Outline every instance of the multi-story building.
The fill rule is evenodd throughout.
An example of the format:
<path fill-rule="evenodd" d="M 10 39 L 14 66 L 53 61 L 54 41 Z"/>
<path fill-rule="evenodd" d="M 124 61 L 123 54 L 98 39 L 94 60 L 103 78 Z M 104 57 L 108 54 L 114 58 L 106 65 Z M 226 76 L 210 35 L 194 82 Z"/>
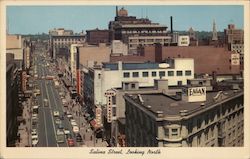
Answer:
<path fill-rule="evenodd" d="M 105 92 L 109 89 L 115 87 L 117 88 L 122 87 L 122 82 L 138 81 L 140 87 L 148 87 L 154 85 L 154 79 L 158 79 L 160 78 L 164 79 L 168 79 L 170 86 L 186 85 L 188 79 L 194 79 L 194 73 L 193 68 L 194 64 L 193 59 L 183 58 L 177 58 L 175 59 L 170 59 L 164 63 L 153 63 L 149 62 L 143 63 L 124 63 L 120 62 L 116 63 L 103 63 L 103 66 L 94 70 L 94 90 L 95 104 L 106 104 L 106 99 L 104 96 Z"/>
<path fill-rule="evenodd" d="M 242 83 L 236 87 L 235 86 L 241 83 L 236 80 L 233 83 L 224 81 L 221 88 L 210 92 L 206 91 L 206 87 L 200 86 L 193 86 L 183 87 L 182 93 L 177 91 L 175 94 L 170 95 L 164 92 L 160 93 L 134 93 L 126 94 L 124 97 L 126 105 L 126 124 L 125 128 L 126 134 L 126 146 L 139 147 L 144 146 L 155 147 L 209 147 L 226 146 L 224 147 L 240 146 L 244 146 L 244 116 L 243 118 L 244 111 Z M 220 85 L 218 82 L 217 88 Z"/>
<path fill-rule="evenodd" d="M 236 29 L 236 28 L 234 24 L 229 24 L 227 29 L 224 29 L 225 41 L 225 43 L 229 45 L 229 50 L 230 48 L 230 44 L 243 44 L 244 42 L 244 31 L 241 29 Z"/>
<path fill-rule="evenodd" d="M 110 38 L 111 31 L 109 30 L 100 30 L 97 28 L 98 29 L 90 30 L 86 30 L 86 42 L 91 45 L 98 45 L 99 43 L 103 43 L 110 44 L 111 41 Z"/>
<path fill-rule="evenodd" d="M 6 107 L 6 126 L 7 124 L 6 130 L 7 142 L 6 140 L 7 146 L 15 146 L 15 141 L 17 138 L 17 131 L 18 127 L 17 118 L 19 109 L 18 104 L 18 96 L 20 85 L 20 73 L 17 66 L 18 62 L 19 61 L 14 61 L 14 54 L 11 54 L 7 53 L 6 56 L 6 102 L 7 100 Z"/>
<path fill-rule="evenodd" d="M 154 84 L 154 80 L 160 78 L 164 79 L 168 79 L 169 85 L 173 86 L 182 85 L 186 85 L 188 79 L 194 79 L 193 64 L 194 66 L 193 59 L 170 59 L 165 63 L 148 63 L 150 62 L 142 63 L 124 63 L 120 62 L 116 63 L 104 63 L 101 67 L 100 65 L 96 65 L 92 68 L 85 69 L 84 74 L 84 85 L 82 88 L 84 89 L 83 93 L 85 103 L 88 108 L 90 114 L 94 115 L 96 108 L 105 108 L 107 101 L 105 95 L 106 91 L 112 88 L 122 88 L 123 83 L 134 82 L 138 82 L 138 86 L 143 87 L 152 87 Z M 124 87 L 128 87 L 126 83 Z M 133 84 L 132 87 L 136 87 Z"/>
<path fill-rule="evenodd" d="M 137 19 L 136 17 L 132 16 L 128 16 L 128 11 L 123 8 L 121 8 L 118 12 L 118 8 L 116 8 L 116 16 L 114 21 L 110 21 L 109 26 L 109 30 L 111 30 L 112 32 L 111 40 L 120 40 L 128 45 L 129 41 L 129 37 L 134 36 L 140 37 L 143 36 L 154 36 L 152 37 L 159 36 L 167 36 L 167 27 L 163 25 L 161 25 L 157 23 L 152 23 L 149 19 L 145 18 L 143 18 Z M 135 47 L 134 45 L 133 48 Z"/>
<path fill-rule="evenodd" d="M 104 43 L 99 43 L 98 46 L 94 45 L 84 45 L 80 47 L 79 48 L 80 60 L 80 64 L 81 64 L 88 67 L 93 67 L 95 65 L 101 65 L 103 61 L 104 62 L 109 62 L 110 60 L 111 48 Z"/>
<path fill-rule="evenodd" d="M 227 50 L 223 47 L 203 46 L 191 46 L 187 47 L 171 46 L 165 46 L 157 45 L 153 46 L 146 46 L 141 50 L 141 54 L 150 55 L 152 55 L 150 59 L 147 60 L 152 61 L 160 62 L 165 60 L 165 59 L 178 57 L 179 58 L 193 58 L 194 60 L 194 71 L 196 75 L 203 74 L 208 74 L 213 75 L 211 74 L 215 71 L 216 72 L 218 76 L 227 76 L 232 79 L 232 75 L 239 76 L 240 76 L 240 65 L 232 65 L 231 60 L 231 55 L 235 53 Z"/>
<path fill-rule="evenodd" d="M 162 45 L 170 45 L 171 43 L 171 39 L 173 39 L 169 36 L 131 36 L 129 37 L 128 38 L 128 47 L 131 52 L 133 52 L 137 53 L 137 48 L 140 44 L 141 46 L 148 45 L 152 45 L 156 43 L 158 43 Z"/>
<path fill-rule="evenodd" d="M 85 37 L 86 36 L 81 33 L 82 34 L 73 34 L 73 31 L 69 30 L 64 30 L 63 28 L 59 28 L 59 29 L 50 30 L 49 32 L 50 38 L 49 42 L 51 57 L 53 57 L 53 59 L 56 59 L 56 55 L 61 56 L 63 56 L 67 58 L 69 57 L 70 48 L 71 44 L 80 44 L 84 43 Z"/>
<path fill-rule="evenodd" d="M 6 52 L 9 53 L 14 54 L 14 57 L 15 61 L 19 61 L 19 67 L 23 68 L 24 52 L 24 40 L 21 35 L 8 35 L 10 34 L 6 35 Z"/>

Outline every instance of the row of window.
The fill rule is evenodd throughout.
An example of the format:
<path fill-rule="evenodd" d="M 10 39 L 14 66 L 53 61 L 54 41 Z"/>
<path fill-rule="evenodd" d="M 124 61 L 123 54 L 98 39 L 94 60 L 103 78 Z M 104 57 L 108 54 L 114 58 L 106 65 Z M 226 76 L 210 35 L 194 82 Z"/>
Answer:
<path fill-rule="evenodd" d="M 165 77 L 166 75 L 166 71 L 162 71 L 156 72 L 158 71 L 152 71 L 151 73 L 151 77 L 155 77 L 158 76 L 158 73 L 160 77 Z M 129 78 L 130 76 L 130 74 L 131 72 L 124 72 L 123 75 L 124 78 Z M 185 72 L 185 76 L 191 76 L 192 74 L 191 70 L 186 70 Z M 145 71 L 144 73 L 143 71 L 141 76 L 144 77 L 149 77 L 149 72 Z M 174 71 L 167 71 L 167 76 L 174 76 L 175 71 L 174 73 Z M 183 76 L 183 72 L 185 71 L 176 71 L 176 77 L 177 76 Z M 133 77 L 139 77 L 139 72 L 132 72 L 132 78 Z"/>

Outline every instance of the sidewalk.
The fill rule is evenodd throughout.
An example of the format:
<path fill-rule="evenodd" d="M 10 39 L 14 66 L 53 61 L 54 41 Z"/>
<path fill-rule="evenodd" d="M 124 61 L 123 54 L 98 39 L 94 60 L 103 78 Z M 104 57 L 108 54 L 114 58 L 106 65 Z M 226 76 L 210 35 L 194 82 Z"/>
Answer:
<path fill-rule="evenodd" d="M 67 93 L 65 99 L 69 102 L 68 106 L 68 110 L 70 110 L 70 111 L 73 116 L 73 117 L 76 121 L 79 127 L 80 133 L 83 139 L 84 143 L 87 147 L 107 147 L 107 145 L 106 141 L 102 141 L 102 139 L 95 139 L 94 133 L 92 129 L 91 128 L 90 124 L 86 121 L 82 113 L 81 112 L 79 116 L 79 113 L 81 105 L 78 103 L 79 104 L 74 103 L 74 102 L 71 98 L 68 92 Z"/>
<path fill-rule="evenodd" d="M 31 104 L 31 100 L 29 97 L 28 101 L 23 102 L 24 109 L 23 110 L 22 117 L 23 115 L 24 122 L 21 122 L 21 123 L 18 128 L 18 134 L 16 135 L 20 136 L 20 140 L 17 140 L 16 145 L 18 147 L 24 147 L 31 146 L 31 138 L 30 134 L 31 130 L 30 131 L 31 127 L 30 123 L 31 118 L 30 111 Z"/>

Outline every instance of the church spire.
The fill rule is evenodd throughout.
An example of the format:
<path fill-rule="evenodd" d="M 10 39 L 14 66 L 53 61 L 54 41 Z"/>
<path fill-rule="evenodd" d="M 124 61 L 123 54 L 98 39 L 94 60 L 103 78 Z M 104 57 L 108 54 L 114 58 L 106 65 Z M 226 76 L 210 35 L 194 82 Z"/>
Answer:
<path fill-rule="evenodd" d="M 213 22 L 213 31 L 212 35 L 213 33 L 212 37 L 212 41 L 217 41 L 218 39 L 216 28 L 216 24 L 214 19 Z"/>

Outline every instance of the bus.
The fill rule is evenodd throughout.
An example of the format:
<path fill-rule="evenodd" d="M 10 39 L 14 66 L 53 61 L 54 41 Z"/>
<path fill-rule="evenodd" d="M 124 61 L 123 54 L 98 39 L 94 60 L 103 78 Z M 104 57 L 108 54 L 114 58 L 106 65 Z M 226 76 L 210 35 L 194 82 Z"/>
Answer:
<path fill-rule="evenodd" d="M 62 130 L 58 129 L 57 128 L 56 139 L 57 143 L 64 143 L 64 132 Z"/>

